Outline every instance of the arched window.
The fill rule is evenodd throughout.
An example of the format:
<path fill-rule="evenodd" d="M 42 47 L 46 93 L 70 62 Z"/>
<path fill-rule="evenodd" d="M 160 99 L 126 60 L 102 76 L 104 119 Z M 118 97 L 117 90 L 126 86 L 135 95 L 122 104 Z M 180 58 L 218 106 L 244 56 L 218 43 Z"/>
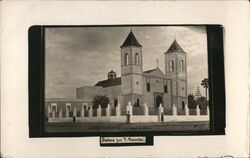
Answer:
<path fill-rule="evenodd" d="M 170 72 L 174 71 L 174 62 L 175 61 L 171 60 L 169 62 L 169 70 Z"/>
<path fill-rule="evenodd" d="M 168 81 L 164 80 L 164 92 L 167 93 L 168 93 L 168 87 L 167 82 Z"/>
<path fill-rule="evenodd" d="M 135 64 L 138 65 L 139 65 L 139 54 L 137 52 L 135 55 Z"/>
<path fill-rule="evenodd" d="M 129 63 L 129 56 L 126 52 L 124 60 L 125 59 L 124 63 L 125 61 L 125 65 L 128 65 Z"/>
<path fill-rule="evenodd" d="M 146 83 L 147 81 L 146 88 L 149 93 L 150 91 L 150 81 L 147 77 L 146 79 Z"/>
<path fill-rule="evenodd" d="M 184 69 L 184 60 L 181 60 L 180 65 L 180 71 L 183 71 Z"/>

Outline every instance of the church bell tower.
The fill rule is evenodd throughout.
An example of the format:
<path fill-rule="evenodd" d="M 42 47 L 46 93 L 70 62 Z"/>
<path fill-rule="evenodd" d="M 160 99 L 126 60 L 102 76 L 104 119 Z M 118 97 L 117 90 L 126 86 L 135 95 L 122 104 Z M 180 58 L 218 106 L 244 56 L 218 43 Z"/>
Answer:
<path fill-rule="evenodd" d="M 139 43 L 131 30 L 129 34 L 120 48 L 121 48 L 121 85 L 122 85 L 121 89 L 122 95 L 122 102 L 121 102 L 123 107 L 122 109 L 124 112 L 124 109 L 128 103 L 130 101 L 132 105 L 137 106 L 141 106 L 142 104 L 142 52 L 142 45 Z"/>
<path fill-rule="evenodd" d="M 187 104 L 188 104 L 187 93 L 187 60 L 186 53 L 181 47 L 175 39 L 174 41 L 170 47 L 166 53 L 165 51 L 165 73 L 167 78 L 171 79 L 172 89 L 172 99 L 173 99 L 172 103 L 176 105 L 177 109 L 184 109 L 186 103 Z"/>

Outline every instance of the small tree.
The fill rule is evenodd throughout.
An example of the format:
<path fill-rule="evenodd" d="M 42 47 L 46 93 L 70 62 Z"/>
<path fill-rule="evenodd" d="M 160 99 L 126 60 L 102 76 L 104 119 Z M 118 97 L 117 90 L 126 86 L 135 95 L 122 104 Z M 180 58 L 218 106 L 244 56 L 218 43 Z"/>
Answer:
<path fill-rule="evenodd" d="M 207 102 L 207 91 L 209 86 L 209 82 L 208 78 L 204 78 L 201 82 L 201 84 L 205 89 L 205 99 Z"/>
<path fill-rule="evenodd" d="M 204 109 L 208 106 L 206 106 L 207 104 L 207 102 L 205 97 L 200 97 L 197 102 L 197 103 L 199 106 L 199 108 Z"/>
<path fill-rule="evenodd" d="M 108 97 L 104 96 L 96 96 L 93 101 L 93 108 L 98 108 L 99 105 L 101 105 L 101 108 L 106 108 L 109 103 L 110 103 L 110 99 Z"/>
<path fill-rule="evenodd" d="M 193 109 L 197 106 L 196 105 L 194 97 L 191 93 L 189 96 L 188 94 L 188 108 Z"/>

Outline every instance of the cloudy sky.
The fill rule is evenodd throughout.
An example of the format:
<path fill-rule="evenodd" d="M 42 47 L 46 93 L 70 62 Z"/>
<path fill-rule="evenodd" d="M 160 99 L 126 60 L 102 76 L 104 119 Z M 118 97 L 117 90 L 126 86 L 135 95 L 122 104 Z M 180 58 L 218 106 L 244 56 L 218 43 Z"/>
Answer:
<path fill-rule="evenodd" d="M 46 28 L 45 41 L 45 61 L 46 65 L 45 70 L 45 98 L 76 98 L 76 88 L 83 86 L 92 86 L 97 82 L 107 78 L 107 74 L 112 68 L 119 77 L 121 73 L 120 60 L 120 47 L 129 33 L 131 28 L 137 39 L 143 47 L 143 71 L 156 68 L 156 60 L 158 59 L 160 68 L 165 74 L 164 52 L 166 52 L 176 37 L 177 41 L 187 54 L 188 74 L 188 94 L 192 93 L 195 94 L 198 85 L 200 88 L 201 92 L 204 96 L 204 90 L 200 85 L 201 80 L 208 76 L 207 65 L 207 40 L 205 27 L 198 26 L 194 27 L 190 26 L 173 26 L 135 27 L 72 27 Z"/>

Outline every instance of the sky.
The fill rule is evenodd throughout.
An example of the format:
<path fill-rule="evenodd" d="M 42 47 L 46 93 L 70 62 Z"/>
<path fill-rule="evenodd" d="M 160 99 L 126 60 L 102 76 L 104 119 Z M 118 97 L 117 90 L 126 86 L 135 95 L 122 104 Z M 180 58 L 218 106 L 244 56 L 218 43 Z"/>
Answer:
<path fill-rule="evenodd" d="M 207 39 L 205 27 L 201 26 L 150 26 L 144 27 L 134 26 L 124 27 L 60 27 L 46 28 L 45 33 L 45 98 L 76 98 L 76 88 L 84 86 L 92 86 L 98 82 L 98 81 L 107 79 L 107 73 L 112 69 L 120 76 L 121 72 L 120 61 L 120 47 L 129 33 L 131 29 L 139 42 L 143 47 L 143 71 L 144 71 L 156 68 L 157 64 L 157 58 L 159 61 L 159 67 L 165 74 L 165 58 L 164 54 L 175 39 L 187 54 L 188 94 L 195 94 L 198 85 L 202 94 L 204 97 L 205 92 L 203 87 L 200 84 L 202 79 L 208 76 L 207 55 Z"/>

